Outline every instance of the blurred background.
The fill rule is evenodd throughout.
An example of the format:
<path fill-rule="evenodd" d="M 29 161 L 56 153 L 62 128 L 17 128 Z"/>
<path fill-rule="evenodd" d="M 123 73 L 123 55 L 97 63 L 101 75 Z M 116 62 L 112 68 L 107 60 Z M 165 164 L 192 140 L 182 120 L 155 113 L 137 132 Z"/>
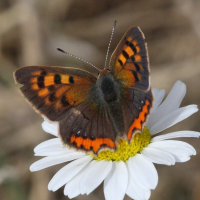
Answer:
<path fill-rule="evenodd" d="M 65 164 L 61 164 L 35 173 L 29 172 L 29 166 L 40 158 L 34 157 L 33 148 L 38 144 L 52 137 L 41 129 L 42 119 L 22 97 L 18 91 L 19 85 L 14 85 L 13 72 L 20 67 L 30 65 L 50 65 L 75 67 L 85 69 L 97 74 L 95 69 L 80 61 L 58 52 L 56 48 L 61 48 L 92 63 L 98 67 L 104 65 L 106 52 L 109 41 L 114 20 L 118 21 L 111 46 L 110 55 L 115 48 L 124 33 L 132 26 L 139 26 L 145 34 L 148 45 L 151 67 L 151 77 L 152 87 L 166 90 L 166 94 L 169 92 L 176 80 L 180 80 L 187 84 L 187 93 L 181 106 L 192 104 L 200 105 L 200 4 L 200 0 L 156 0 L 152 1 L 146 0 L 103 0 L 99 1 L 87 0 L 0 0 L 0 7 L 0 199 L 9 200 L 63 200 L 68 198 L 63 195 L 63 188 L 54 193 L 47 190 L 47 185 L 53 175 Z M 157 187 L 152 193 L 150 200 L 200 200 L 200 140 L 192 138 L 182 139 L 194 146 L 197 151 L 197 156 L 193 157 L 187 163 L 178 163 L 174 166 L 156 165 L 159 176 L 159 182 Z M 199 112 L 189 118 L 166 131 L 167 132 L 179 130 L 191 130 L 200 131 L 199 122 L 200 116 Z M 75 200 L 95 200 L 104 199 L 102 185 L 88 196 L 78 196 Z M 126 196 L 126 200 L 131 199 Z"/>

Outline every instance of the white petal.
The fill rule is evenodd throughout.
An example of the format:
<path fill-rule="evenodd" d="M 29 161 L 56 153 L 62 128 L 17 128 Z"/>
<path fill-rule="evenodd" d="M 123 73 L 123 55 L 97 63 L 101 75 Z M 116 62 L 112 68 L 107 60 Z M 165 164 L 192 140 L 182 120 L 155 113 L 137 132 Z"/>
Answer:
<path fill-rule="evenodd" d="M 42 123 L 42 127 L 44 131 L 51 134 L 55 136 L 58 136 L 58 123 L 56 122 L 52 122 L 52 123 L 45 121 Z"/>
<path fill-rule="evenodd" d="M 93 163 L 90 167 L 85 173 L 82 178 L 80 182 L 80 188 L 81 194 L 89 194 L 100 185 L 107 176 L 109 173 L 112 167 L 112 161 L 108 161 L 103 160 L 99 161 L 93 161 Z"/>
<path fill-rule="evenodd" d="M 83 153 L 78 152 L 74 152 L 72 153 L 61 155 L 51 156 L 43 158 L 37 161 L 30 166 L 30 171 L 37 171 L 51 166 L 59 164 L 65 162 L 80 158 L 86 155 Z"/>
<path fill-rule="evenodd" d="M 154 163 L 158 164 L 173 165 L 175 164 L 175 159 L 173 155 L 165 151 L 159 149 L 153 148 L 152 148 L 148 146 L 149 147 L 144 148 L 141 153 L 143 155 L 149 160 Z"/>
<path fill-rule="evenodd" d="M 113 162 L 113 166 L 112 169 L 106 178 L 104 182 L 104 191 L 105 199 L 108 200 L 123 200 L 125 193 L 127 189 L 128 181 L 128 173 L 127 168 L 124 162 L 120 161 L 121 162 Z"/>
<path fill-rule="evenodd" d="M 163 100 L 165 94 L 165 90 L 161 90 L 154 88 L 153 87 L 153 92 L 155 100 L 153 106 L 151 113 L 152 113 L 156 110 Z"/>
<path fill-rule="evenodd" d="M 93 159 L 92 157 L 88 155 L 76 160 L 71 162 L 57 172 L 51 180 L 48 185 L 48 189 L 54 191 L 58 190 L 61 187 L 74 177 L 79 171 L 85 167 L 85 165 Z"/>
<path fill-rule="evenodd" d="M 36 156 L 46 156 L 59 155 L 66 154 L 70 153 L 75 152 L 75 151 L 66 147 L 61 143 L 59 138 L 55 138 L 44 142 L 40 144 L 34 149 L 35 155 Z"/>
<path fill-rule="evenodd" d="M 149 199 L 150 196 L 149 194 L 149 197 L 146 198 L 147 193 L 150 193 L 150 190 L 145 190 L 138 186 L 129 175 L 129 181 L 127 189 L 126 194 L 133 199 L 139 200 L 148 199 Z"/>
<path fill-rule="evenodd" d="M 68 196 L 70 199 L 75 197 L 81 194 L 79 185 L 80 183 L 80 181 L 83 176 L 88 170 L 89 167 L 90 169 L 90 167 L 92 163 L 93 162 L 91 162 L 87 164 L 76 176 L 67 183 L 64 189 L 64 195 Z"/>
<path fill-rule="evenodd" d="M 187 161 L 188 157 L 190 157 L 192 155 L 196 155 L 196 150 L 190 145 L 185 142 L 179 141 L 168 140 L 166 141 L 160 141 L 152 143 L 149 144 L 148 147 L 156 148 L 170 153 L 175 156 L 176 162 L 183 162 Z"/>
<path fill-rule="evenodd" d="M 151 115 L 149 116 L 146 124 L 144 125 L 149 129 L 150 129 L 152 125 L 151 124 L 152 120 L 150 119 L 154 116 L 153 113 L 157 108 L 159 106 L 163 99 L 165 94 L 165 90 L 159 90 L 154 88 L 153 91 L 155 100 L 153 104 L 153 107 L 151 111 Z"/>
<path fill-rule="evenodd" d="M 150 128 L 150 132 L 152 136 L 153 135 L 162 131 L 187 118 L 193 114 L 198 111 L 198 109 L 196 105 L 190 105 L 185 107 L 179 108 L 177 109 L 161 119 L 155 125 Z"/>
<path fill-rule="evenodd" d="M 130 174 L 132 178 L 141 188 L 146 189 L 155 189 L 156 186 L 158 182 L 158 175 L 156 170 L 153 164 L 142 155 L 140 154 L 136 154 L 136 155 L 130 158 L 129 159 L 127 162 L 129 174 Z"/>
<path fill-rule="evenodd" d="M 151 142 L 159 141 L 168 139 L 172 138 L 187 137 L 198 137 L 196 138 L 200 137 L 200 133 L 199 132 L 191 131 L 176 131 L 178 132 L 174 132 L 158 136 L 157 136 L 153 138 L 152 138 Z"/>
<path fill-rule="evenodd" d="M 34 151 L 35 153 L 41 149 L 45 148 L 46 147 L 57 145 L 60 145 L 62 147 L 63 146 L 59 138 L 55 138 L 48 140 L 41 143 L 34 148 Z"/>
<path fill-rule="evenodd" d="M 170 113 L 172 112 L 179 107 L 181 103 L 183 98 L 184 98 L 186 92 L 186 88 L 185 84 L 180 81 L 177 81 L 174 85 L 172 89 L 165 100 L 164 101 L 150 116 L 148 120 L 148 128 L 150 128 L 164 117 Z"/>
<path fill-rule="evenodd" d="M 59 155 L 66 154 L 70 153 L 75 152 L 74 150 L 63 147 L 57 146 L 59 145 L 54 145 L 53 147 L 51 146 L 52 147 L 47 147 L 38 151 L 33 155 L 38 156 L 50 156 Z"/>
<path fill-rule="evenodd" d="M 176 162 L 185 162 L 190 160 L 190 156 L 177 156 L 176 158 Z"/>
<path fill-rule="evenodd" d="M 151 190 L 147 190 L 146 192 L 145 190 L 145 200 L 148 200 L 150 198 L 151 194 Z"/>

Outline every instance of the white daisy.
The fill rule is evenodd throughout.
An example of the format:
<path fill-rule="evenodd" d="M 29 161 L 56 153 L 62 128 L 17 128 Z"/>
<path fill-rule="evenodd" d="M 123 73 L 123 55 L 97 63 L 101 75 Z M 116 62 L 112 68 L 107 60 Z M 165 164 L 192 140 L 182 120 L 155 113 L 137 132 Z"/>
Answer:
<path fill-rule="evenodd" d="M 56 173 L 49 183 L 48 189 L 54 191 L 65 185 L 64 192 L 69 198 L 73 198 L 81 194 L 89 194 L 95 189 L 104 181 L 104 194 L 106 200 L 122 200 L 126 194 L 134 200 L 148 200 L 150 197 L 151 190 L 156 188 L 158 181 L 158 175 L 153 163 L 169 165 L 173 165 L 177 162 L 185 162 L 189 160 L 191 155 L 196 155 L 195 149 L 190 145 L 185 142 L 169 139 L 181 137 L 199 137 L 200 133 L 192 131 L 179 131 L 157 136 L 154 135 L 189 117 L 191 115 L 198 111 L 197 105 L 191 105 L 179 108 L 186 91 L 186 85 L 180 81 L 177 81 L 170 92 L 166 99 L 162 102 L 165 91 L 163 90 L 153 89 L 155 100 L 154 106 L 145 128 L 144 127 L 143 134 L 137 134 L 129 146 L 125 141 L 121 141 L 116 152 L 113 153 L 109 151 L 101 152 L 97 158 L 91 156 L 74 150 L 69 149 L 63 146 L 59 138 L 51 139 L 40 144 L 34 149 L 35 156 L 47 156 L 32 164 L 30 168 L 32 172 L 65 162 L 70 162 Z M 48 133 L 52 134 L 57 137 L 58 133 L 58 124 L 44 121 L 42 125 L 43 129 Z"/>

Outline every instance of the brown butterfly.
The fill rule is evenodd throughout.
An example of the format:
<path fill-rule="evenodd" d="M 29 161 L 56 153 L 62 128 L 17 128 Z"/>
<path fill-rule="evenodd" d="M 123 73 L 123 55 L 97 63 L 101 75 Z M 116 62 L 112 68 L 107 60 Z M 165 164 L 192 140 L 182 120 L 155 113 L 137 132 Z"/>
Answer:
<path fill-rule="evenodd" d="M 153 100 L 152 92 L 150 86 L 149 73 L 150 73 L 147 47 L 144 40 L 144 35 L 138 27 L 131 27 L 125 34 L 116 48 L 110 59 L 109 69 L 101 69 L 97 78 L 89 72 L 80 69 L 51 66 L 31 66 L 23 67 L 15 71 L 14 75 L 16 82 L 24 85 L 19 89 L 32 105 L 38 113 L 50 121 L 54 121 L 59 122 L 59 135 L 63 143 L 68 146 L 83 150 L 84 152 L 97 154 L 101 150 L 107 148 L 115 150 L 118 142 L 120 138 L 130 141 L 136 132 L 141 132 L 148 115 L 152 106 Z"/>

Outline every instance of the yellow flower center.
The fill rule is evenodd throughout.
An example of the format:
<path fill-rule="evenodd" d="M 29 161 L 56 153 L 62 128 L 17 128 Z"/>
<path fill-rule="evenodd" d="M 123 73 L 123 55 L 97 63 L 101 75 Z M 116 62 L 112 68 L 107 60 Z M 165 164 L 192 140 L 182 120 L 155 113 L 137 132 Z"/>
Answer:
<path fill-rule="evenodd" d="M 132 140 L 130 144 L 128 144 L 128 142 L 124 140 L 120 140 L 118 146 L 117 150 L 114 152 L 108 151 L 110 150 L 103 151 L 98 154 L 98 156 L 93 156 L 94 158 L 95 159 L 99 161 L 102 160 L 120 161 L 124 161 L 124 162 L 130 158 L 128 157 L 131 157 L 140 152 L 149 144 L 151 140 L 151 136 L 149 130 L 145 127 L 144 126 L 143 133 L 137 133 Z"/>

